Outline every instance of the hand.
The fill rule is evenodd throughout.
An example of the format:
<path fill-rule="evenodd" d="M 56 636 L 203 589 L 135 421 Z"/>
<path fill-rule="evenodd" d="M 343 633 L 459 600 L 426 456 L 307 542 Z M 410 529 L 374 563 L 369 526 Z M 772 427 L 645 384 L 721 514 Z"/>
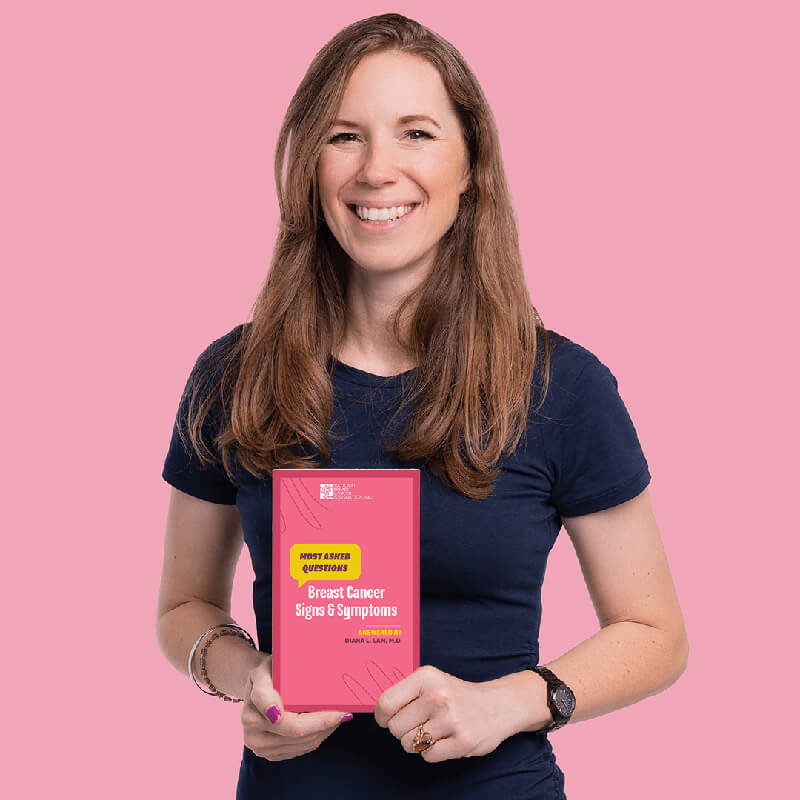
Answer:
<path fill-rule="evenodd" d="M 258 756 L 271 761 L 279 761 L 296 757 L 314 750 L 339 727 L 344 711 L 326 711 L 297 713 L 284 710 L 282 700 L 272 683 L 272 655 L 266 655 L 248 675 L 241 719 L 244 730 L 244 744 Z M 267 709 L 274 705 L 280 709 L 280 715 L 274 724 L 267 715 Z"/>
<path fill-rule="evenodd" d="M 423 665 L 408 676 L 384 691 L 378 699 L 375 709 L 375 719 L 381 727 L 387 727 L 400 741 L 406 753 L 414 753 L 413 740 L 420 726 L 434 738 L 434 744 L 420 754 L 427 762 L 438 762 L 449 759 L 485 755 L 493 750 L 513 732 L 509 727 L 509 693 L 499 688 L 496 682 L 475 683 L 462 680 L 431 665 Z"/>

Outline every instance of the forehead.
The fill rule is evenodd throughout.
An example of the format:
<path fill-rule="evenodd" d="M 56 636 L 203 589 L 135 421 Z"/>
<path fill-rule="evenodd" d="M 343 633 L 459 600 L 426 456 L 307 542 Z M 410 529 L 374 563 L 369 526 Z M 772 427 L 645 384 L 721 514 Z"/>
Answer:
<path fill-rule="evenodd" d="M 451 123 L 455 117 L 455 112 L 438 70 L 427 59 L 405 53 L 384 52 L 367 55 L 358 64 L 348 80 L 339 110 L 338 117 L 360 122 L 409 114 L 426 114 Z"/>

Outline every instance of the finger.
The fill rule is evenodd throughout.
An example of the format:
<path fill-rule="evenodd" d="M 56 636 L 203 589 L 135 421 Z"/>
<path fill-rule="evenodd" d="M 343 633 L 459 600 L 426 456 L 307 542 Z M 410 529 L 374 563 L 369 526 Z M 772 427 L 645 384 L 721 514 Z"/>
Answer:
<path fill-rule="evenodd" d="M 431 665 L 422 665 L 409 675 L 388 688 L 380 696 L 375 706 L 374 715 L 377 723 L 382 727 L 387 727 L 389 721 L 398 711 L 421 695 L 426 688 L 436 684 L 442 679 L 442 673 L 436 668 Z"/>
<path fill-rule="evenodd" d="M 290 737 L 279 737 L 275 732 L 257 731 L 250 731 L 245 735 L 245 745 L 260 757 L 270 760 L 280 760 L 299 756 L 317 749 L 322 743 L 327 738 L 334 732 L 335 728 L 331 728 L 326 730 L 298 738 Z"/>
<path fill-rule="evenodd" d="M 404 750 L 409 753 L 421 755 L 426 761 L 435 762 L 460 757 L 464 754 L 459 751 L 460 745 L 456 737 L 438 727 L 434 721 L 428 720 L 423 725 L 423 730 L 431 735 L 433 742 L 426 750 L 416 751 L 413 745 L 413 741 L 419 730 L 419 726 L 405 735 L 400 740 Z"/>
<path fill-rule="evenodd" d="M 279 761 L 286 760 L 302 756 L 317 749 L 320 745 L 321 741 L 318 734 L 316 737 L 294 741 L 295 740 L 285 740 L 291 743 L 286 746 L 277 748 L 272 745 L 266 749 L 261 757 L 265 758 L 270 761 Z"/>
<path fill-rule="evenodd" d="M 436 740 L 433 745 L 419 754 L 426 761 L 430 763 L 434 763 L 452 759 L 460 758 L 466 755 L 462 752 L 463 746 L 459 744 L 458 740 L 453 737 L 447 737 L 445 738 Z"/>
<path fill-rule="evenodd" d="M 271 731 L 290 736 L 307 736 L 323 732 L 331 732 L 342 722 L 342 718 L 347 715 L 342 711 L 295 712 L 285 711 L 281 718 L 271 727 Z"/>
<path fill-rule="evenodd" d="M 243 712 L 242 721 L 249 730 L 255 729 L 267 734 L 276 734 L 297 739 L 312 736 L 322 732 L 329 733 L 336 729 L 344 720 L 347 715 L 341 711 L 302 712 L 298 713 L 284 710 L 275 723 L 271 723 L 265 715 L 257 710 L 254 706 L 250 706 L 249 714 Z M 254 721 L 254 717 L 261 722 Z"/>
<path fill-rule="evenodd" d="M 286 754 L 292 753 L 296 755 L 316 749 L 322 741 L 332 734 L 335 729 L 330 729 L 305 736 L 298 737 L 282 736 L 273 731 L 260 730 L 254 729 L 246 732 L 245 739 L 245 744 L 259 755 Z"/>
<path fill-rule="evenodd" d="M 385 726 L 400 741 L 410 734 L 412 738 L 421 725 L 427 725 L 434 715 L 437 709 L 431 706 L 424 695 L 414 699 L 406 705 L 399 709 L 386 721 Z"/>
<path fill-rule="evenodd" d="M 450 732 L 445 729 L 433 719 L 426 719 L 404 733 L 398 736 L 400 742 L 404 750 L 409 753 L 416 753 L 413 742 L 422 727 L 423 732 L 429 734 L 434 742 L 441 740 L 448 736 Z"/>

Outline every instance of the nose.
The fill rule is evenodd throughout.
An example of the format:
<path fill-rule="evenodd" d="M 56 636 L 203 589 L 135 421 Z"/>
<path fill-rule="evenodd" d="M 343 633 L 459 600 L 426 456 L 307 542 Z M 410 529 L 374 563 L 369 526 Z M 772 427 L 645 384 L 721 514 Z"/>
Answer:
<path fill-rule="evenodd" d="M 380 141 L 373 139 L 365 150 L 363 160 L 358 173 L 358 181 L 377 186 L 396 180 L 397 168 L 395 161 L 396 154 L 390 141 Z"/>

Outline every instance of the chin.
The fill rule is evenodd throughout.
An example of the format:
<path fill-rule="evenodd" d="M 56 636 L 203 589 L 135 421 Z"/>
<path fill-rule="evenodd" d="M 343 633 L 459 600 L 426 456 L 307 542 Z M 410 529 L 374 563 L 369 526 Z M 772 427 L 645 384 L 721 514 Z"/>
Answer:
<path fill-rule="evenodd" d="M 351 258 L 352 264 L 357 268 L 365 272 L 376 274 L 383 274 L 401 270 L 409 266 L 406 262 L 391 264 L 387 264 L 385 260 L 374 263 L 366 262 Z"/>

